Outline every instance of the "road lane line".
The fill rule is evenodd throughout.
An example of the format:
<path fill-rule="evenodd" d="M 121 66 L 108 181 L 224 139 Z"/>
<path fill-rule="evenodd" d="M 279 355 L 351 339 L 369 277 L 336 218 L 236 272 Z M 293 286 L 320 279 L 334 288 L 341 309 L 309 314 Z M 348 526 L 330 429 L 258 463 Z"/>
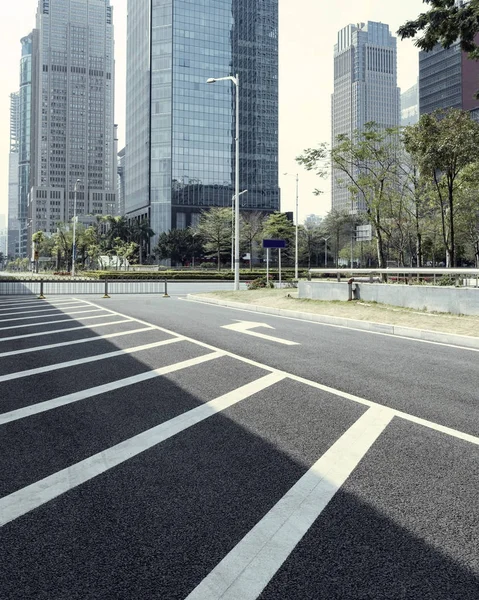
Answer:
<path fill-rule="evenodd" d="M 61 304 L 65 304 L 74 302 L 83 303 L 83 301 L 79 299 L 68 299 L 56 301 L 54 303 L 50 301 L 40 301 L 36 298 L 35 301 L 31 301 L 26 304 L 22 303 L 14 303 L 10 304 L 4 303 L 0 303 L 0 306 L 4 307 L 7 306 L 7 308 L 0 308 L 0 312 L 4 310 L 11 309 L 24 308 L 22 307 L 29 308 L 32 306 L 50 306 L 54 307 Z"/>
<path fill-rule="evenodd" d="M 79 311 L 74 311 L 66 313 L 67 312 L 61 312 L 58 316 L 64 316 L 62 315 L 68 316 L 77 314 L 81 314 L 95 312 L 99 312 L 105 309 L 100 308 L 94 309 L 96 310 L 91 309 Z M 0 319 L 0 324 L 9 322 L 27 320 L 35 319 L 40 318 L 37 316 L 31 316 L 27 317 L 14 318 L 4 319 Z M 51 314 L 49 315 L 41 315 L 44 316 L 53 317 L 56 315 Z M 0 330 L 5 329 L 2 327 L 0 327 Z M 37 324 L 43 324 L 41 322 Z M 54 310 L 50 312 L 55 312 Z"/>
<path fill-rule="evenodd" d="M 371 408 L 356 421 L 250 531 L 188 596 L 187 600 L 256 600 L 263 590 L 353 471 L 390 422 L 393 416 L 391 409 Z"/>
<path fill-rule="evenodd" d="M 0 527 L 13 520 L 122 463 L 212 416 L 263 390 L 285 378 L 276 374 L 269 374 L 261 378 L 199 406 L 73 465 L 7 496 L 0 500 Z"/>
<path fill-rule="evenodd" d="M 55 330 L 22 335 L 0 338 L 0 342 L 17 340 L 36 337 L 42 336 L 46 336 L 56 334 L 86 329 L 90 329 L 89 325 L 82 326 Z M 132 319 L 122 319 L 122 320 L 96 324 L 93 326 L 96 328 L 114 325 L 128 322 L 132 322 Z M 105 315 L 105 319 L 107 317 L 113 315 Z"/>
<path fill-rule="evenodd" d="M 73 345 L 109 339 L 117 337 L 149 331 L 155 331 L 150 326 L 137 329 L 119 332 L 115 332 L 110 334 L 93 336 L 93 337 L 86 338 L 53 344 L 34 347 L 0 353 L 0 358 L 2 358 L 46 350 L 68 346 L 69 347 Z"/>
<path fill-rule="evenodd" d="M 57 370 L 85 364 L 111 358 L 135 353 L 151 349 L 172 343 L 185 340 L 180 336 L 169 340 L 164 340 L 134 347 L 114 351 L 64 362 L 26 370 L 0 376 L 0 382 L 8 381 Z"/>
<path fill-rule="evenodd" d="M 81 306 L 81 303 L 77 303 L 66 305 L 68 306 L 63 306 L 59 308 L 55 307 L 50 307 L 46 308 L 38 306 L 37 310 L 22 311 L 24 310 L 11 313 L 8 313 L 2 314 L 0 310 L 0 317 L 15 316 L 27 314 L 31 314 L 35 313 L 36 314 L 40 313 L 58 311 L 62 311 L 63 309 L 78 308 Z M 0 323 L 4 319 L 0 319 Z"/>
<path fill-rule="evenodd" d="M 59 319 L 51 321 L 43 321 L 39 323 L 31 323 L 23 325 L 17 325 L 5 327 L 0 327 L 0 331 L 4 331 L 9 330 L 30 327 L 34 327 L 66 322 L 70 323 L 77 322 L 77 319 Z M 78 322 L 86 320 L 105 318 L 109 316 L 116 316 L 112 314 L 108 315 L 100 315 L 85 317 L 81 317 Z M 131 317 L 128 317 L 124 320 L 132 320 Z M 41 333 L 47 334 L 48 330 Z M 89 312 L 100 312 L 98 311 L 86 311 Z"/>
<path fill-rule="evenodd" d="M 44 412 L 79 401 L 110 392 L 158 377 L 207 362 L 224 356 L 223 352 L 213 352 L 208 354 L 176 363 L 163 367 L 97 386 L 76 392 L 70 394 L 1 414 L 0 415 L 0 426 L 4 424 Z M 172 343 L 171 339 L 168 343 Z"/>
<path fill-rule="evenodd" d="M 240 361 L 246 364 L 283 375 L 290 379 L 322 390 L 333 395 L 370 407 L 379 407 L 389 408 L 379 403 L 362 398 L 299 376 L 294 375 L 283 370 L 275 368 L 251 359 L 246 358 L 229 351 L 223 350 L 225 355 Z M 421 425 L 464 440 L 474 444 L 479 445 L 479 437 L 474 436 L 433 422 L 392 408 L 389 409 L 394 412 L 396 416 L 414 422 Z M 184 340 L 193 343 L 213 351 L 219 350 L 219 348 L 207 343 L 185 336 Z M 144 325 L 150 325 L 163 332 L 172 335 L 178 335 L 177 333 L 167 329 L 133 317 L 133 320 Z M 124 318 L 132 318 L 131 316 L 105 308 L 104 310 L 111 314 Z M 84 300 L 86 303 L 92 306 L 99 306 L 93 302 Z M 460 350 L 464 349 L 471 350 L 468 348 L 459 347 Z"/>

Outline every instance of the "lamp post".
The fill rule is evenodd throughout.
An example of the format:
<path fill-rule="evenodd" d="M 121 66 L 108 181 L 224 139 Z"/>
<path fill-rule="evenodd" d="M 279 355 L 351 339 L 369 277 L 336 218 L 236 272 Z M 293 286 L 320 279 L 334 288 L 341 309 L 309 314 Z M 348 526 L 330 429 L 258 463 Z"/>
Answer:
<path fill-rule="evenodd" d="M 235 236 L 234 243 L 235 248 L 234 257 L 234 290 L 239 290 L 239 268 L 240 264 L 239 239 L 239 197 L 240 193 L 239 188 L 239 77 L 237 73 L 236 76 L 230 76 L 218 78 L 211 78 L 207 79 L 207 83 L 214 83 L 218 81 L 231 80 L 235 86 L 236 90 L 236 105 L 235 110 L 236 114 L 235 143 L 235 231 Z"/>
<path fill-rule="evenodd" d="M 74 198 L 73 221 L 73 234 L 72 257 L 72 269 L 71 273 L 73 278 L 75 275 L 75 269 L 76 247 L 76 218 L 77 198 L 78 186 L 80 182 L 80 179 L 77 179 L 75 183 L 74 190 Z"/>
<path fill-rule="evenodd" d="M 323 237 L 322 239 L 324 240 L 325 244 L 325 268 L 327 268 L 327 242 L 330 238 L 330 236 L 328 237 Z"/>
<path fill-rule="evenodd" d="M 232 231 L 231 252 L 231 271 L 234 271 L 234 241 L 235 221 L 235 216 L 234 212 L 235 208 L 235 196 L 233 196 L 232 199 Z M 244 190 L 239 193 L 239 197 L 240 196 L 248 191 L 249 190 Z"/>
<path fill-rule="evenodd" d="M 287 173 L 284 173 L 284 175 L 290 175 L 295 176 L 296 182 L 296 194 L 295 227 L 295 279 L 298 280 L 298 211 L 299 189 L 299 175 L 297 174 L 295 175 Z"/>

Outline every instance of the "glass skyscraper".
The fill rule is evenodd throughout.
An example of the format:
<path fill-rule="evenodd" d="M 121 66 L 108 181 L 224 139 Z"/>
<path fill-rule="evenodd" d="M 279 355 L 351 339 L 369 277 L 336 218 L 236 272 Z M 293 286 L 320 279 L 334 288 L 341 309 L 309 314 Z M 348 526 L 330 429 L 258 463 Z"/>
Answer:
<path fill-rule="evenodd" d="M 151 227 L 156 235 L 173 228 L 184 228 L 196 224 L 201 211 L 211 206 L 230 207 L 234 192 L 235 166 L 235 86 L 229 81 L 206 85 L 207 78 L 239 74 L 240 85 L 240 189 L 249 191 L 240 197 L 241 210 L 275 211 L 279 209 L 278 170 L 278 0 L 128 0 L 126 154 L 125 158 L 126 184 L 125 211 L 130 218 L 149 218 Z"/>
<path fill-rule="evenodd" d="M 352 136 L 355 130 L 361 130 L 367 122 L 374 122 L 380 127 L 398 127 L 400 123 L 400 91 L 397 85 L 397 56 L 396 39 L 391 33 L 387 24 L 370 22 L 348 25 L 338 32 L 337 43 L 334 48 L 334 92 L 332 96 L 332 145 L 334 146 L 338 135 L 343 134 Z M 338 180 L 343 176 L 333 169 L 332 178 L 332 209 L 356 212 L 365 209 L 360 200 L 353 196 L 343 183 Z"/>

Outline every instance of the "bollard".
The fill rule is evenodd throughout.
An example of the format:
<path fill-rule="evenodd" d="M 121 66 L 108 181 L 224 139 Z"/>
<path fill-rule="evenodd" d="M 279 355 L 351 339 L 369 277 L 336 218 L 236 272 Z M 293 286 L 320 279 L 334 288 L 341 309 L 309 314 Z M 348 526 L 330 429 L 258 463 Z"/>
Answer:
<path fill-rule="evenodd" d="M 44 292 L 44 281 L 42 278 L 40 281 L 40 294 L 38 297 L 38 299 L 45 299 Z"/>
<path fill-rule="evenodd" d="M 108 280 L 106 277 L 105 282 L 105 290 L 103 298 L 110 298 L 109 294 L 108 293 Z"/>
<path fill-rule="evenodd" d="M 163 296 L 164 298 L 169 297 L 168 293 L 167 292 L 167 280 L 165 277 L 164 282 L 164 292 Z"/>

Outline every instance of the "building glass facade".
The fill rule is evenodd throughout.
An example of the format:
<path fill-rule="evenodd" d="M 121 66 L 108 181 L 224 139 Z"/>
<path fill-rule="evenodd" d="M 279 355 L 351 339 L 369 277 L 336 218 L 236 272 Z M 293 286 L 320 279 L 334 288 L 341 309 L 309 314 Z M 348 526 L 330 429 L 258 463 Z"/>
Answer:
<path fill-rule="evenodd" d="M 129 0 L 127 90 L 126 211 L 133 216 L 148 213 L 155 233 L 195 225 L 202 209 L 214 206 L 231 206 L 235 176 L 235 87 L 230 80 L 207 85 L 207 78 L 239 74 L 240 85 L 240 188 L 249 192 L 240 197 L 242 210 L 279 210 L 278 164 L 278 0 Z M 144 90 L 150 84 L 149 107 L 138 90 Z M 149 27 L 150 44 L 145 43 L 144 32 Z M 142 71 L 151 64 L 149 81 Z M 143 161 L 148 150 L 148 170 Z"/>

